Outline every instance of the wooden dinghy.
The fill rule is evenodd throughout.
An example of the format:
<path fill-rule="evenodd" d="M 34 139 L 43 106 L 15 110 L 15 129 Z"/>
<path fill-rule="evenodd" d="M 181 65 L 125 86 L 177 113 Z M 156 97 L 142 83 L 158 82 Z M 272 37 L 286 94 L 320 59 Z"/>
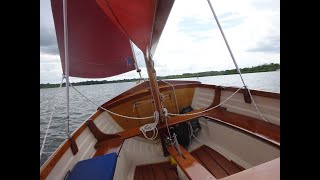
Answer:
<path fill-rule="evenodd" d="M 121 117 L 108 113 L 100 108 L 72 134 L 70 139 L 65 141 L 47 161 L 41 168 L 41 179 L 63 179 L 66 175 L 79 161 L 109 154 L 116 152 L 118 156 L 114 175 L 114 179 L 144 179 L 150 176 L 150 179 L 156 179 L 164 175 L 157 175 L 162 172 L 167 179 L 175 178 L 186 176 L 193 179 L 204 172 L 216 178 L 223 178 L 233 174 L 240 174 L 246 172 L 247 176 L 260 165 L 263 177 L 267 178 L 279 176 L 278 161 L 271 161 L 280 158 L 280 119 L 279 114 L 280 94 L 251 90 L 252 95 L 262 114 L 269 122 L 264 121 L 257 112 L 253 103 L 246 103 L 243 88 L 222 105 L 212 110 L 191 116 L 170 116 L 167 121 L 169 126 L 173 126 L 197 119 L 200 124 L 201 130 L 195 135 L 201 142 L 192 137 L 190 144 L 185 152 L 184 159 L 180 157 L 172 146 L 165 146 L 164 141 L 168 135 L 165 122 L 159 123 L 159 134 L 156 140 L 146 140 L 139 129 L 141 125 L 152 122 L 154 119 L 138 120 Z M 163 103 L 169 112 L 178 112 L 176 108 L 176 101 L 180 111 L 185 107 L 190 106 L 194 110 L 188 113 L 197 112 L 210 108 L 222 102 L 238 89 L 234 88 L 202 84 L 198 82 L 176 81 L 167 81 L 174 86 L 174 91 L 170 85 L 159 81 L 159 91 L 164 96 Z M 152 99 L 148 86 L 149 82 L 144 82 L 100 106 L 113 112 L 132 117 L 143 117 L 152 116 L 153 112 Z M 202 167 L 199 171 L 188 170 L 189 161 Z M 170 155 L 175 159 L 177 165 L 170 165 L 169 160 Z M 275 169 L 263 168 L 263 162 L 266 167 L 275 164 Z M 78 151 L 73 151 L 72 146 L 76 146 Z M 188 133 L 188 129 L 183 129 Z"/>
<path fill-rule="evenodd" d="M 56 150 L 40 168 L 40 179 L 120 179 L 226 179 L 280 179 L 280 94 L 249 89 L 245 87 L 225 87 L 205 84 L 195 81 L 157 81 L 152 58 L 157 44 L 173 4 L 172 0 L 145 0 L 133 1 L 119 0 L 98 0 L 68 1 L 68 6 L 63 5 L 63 0 L 53 0 L 51 1 L 61 59 L 66 77 L 67 91 L 69 87 L 68 76 L 92 78 L 109 77 L 136 69 L 139 73 L 130 41 L 134 42 L 145 56 L 145 61 L 148 72 L 149 80 L 135 86 L 98 107 L 96 112 L 77 129 Z M 63 19 L 62 12 L 69 15 L 67 19 Z"/>

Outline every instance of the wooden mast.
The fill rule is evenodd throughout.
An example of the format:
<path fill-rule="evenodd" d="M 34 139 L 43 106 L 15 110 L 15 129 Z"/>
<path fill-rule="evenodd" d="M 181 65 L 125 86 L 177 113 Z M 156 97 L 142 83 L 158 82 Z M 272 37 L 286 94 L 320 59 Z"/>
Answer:
<path fill-rule="evenodd" d="M 159 112 L 159 118 L 160 120 L 158 126 L 164 124 L 166 120 L 166 118 L 163 113 L 162 108 L 159 89 L 157 80 L 156 76 L 156 72 L 154 68 L 154 62 L 151 57 L 147 52 L 145 56 L 144 54 L 146 66 L 148 74 L 150 86 L 151 96 L 152 94 L 155 110 Z M 169 154 L 164 141 L 165 136 L 164 135 L 165 130 L 159 130 L 159 132 L 162 148 L 164 157 L 168 156 Z"/>
<path fill-rule="evenodd" d="M 149 79 L 150 87 L 151 94 L 153 98 L 155 110 L 159 112 L 160 117 L 161 121 L 165 120 L 163 119 L 164 117 L 162 111 L 162 107 L 160 99 L 160 94 L 158 86 L 158 83 L 156 77 L 156 72 L 154 68 L 154 63 L 152 59 L 149 54 L 150 53 L 146 53 L 145 55 L 144 53 L 144 57 L 147 70 Z"/>

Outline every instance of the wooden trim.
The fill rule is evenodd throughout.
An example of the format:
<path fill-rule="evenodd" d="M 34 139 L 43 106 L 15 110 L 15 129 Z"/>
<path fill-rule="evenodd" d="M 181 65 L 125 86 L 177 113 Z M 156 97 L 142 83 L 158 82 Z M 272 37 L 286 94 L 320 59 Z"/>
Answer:
<path fill-rule="evenodd" d="M 120 153 L 120 150 L 124 141 L 123 139 L 117 138 L 118 139 L 110 140 L 105 140 L 98 143 L 100 144 L 97 144 L 97 149 L 93 157 L 94 157 L 110 153 L 115 152 L 118 154 Z"/>
<path fill-rule="evenodd" d="M 276 99 L 280 99 L 280 94 L 278 93 L 263 91 L 256 90 L 252 90 L 250 89 L 251 94 L 253 95 L 265 97 Z M 200 84 L 196 84 L 194 85 L 190 85 L 193 86 L 197 85 L 197 87 L 201 87 L 206 88 L 215 89 L 216 85 Z M 238 90 L 240 88 L 232 87 L 226 87 L 222 86 L 223 90 L 231 91 L 234 92 Z M 238 91 L 242 93 L 244 91 L 242 90 Z"/>
<path fill-rule="evenodd" d="M 98 110 L 92 115 L 88 118 L 88 120 L 83 122 L 78 129 L 76 129 L 71 135 L 74 139 L 78 139 L 76 138 L 79 137 L 80 134 L 84 131 L 87 126 L 87 121 L 90 120 L 95 120 L 100 114 L 104 112 L 104 110 L 100 109 Z"/>
<path fill-rule="evenodd" d="M 108 139 L 118 138 L 120 137 L 119 135 L 111 134 L 106 134 L 101 131 L 96 125 L 93 121 L 94 120 L 88 120 L 87 123 L 87 125 L 89 129 L 94 136 L 98 141 L 98 142 L 101 141 Z"/>
<path fill-rule="evenodd" d="M 251 104 L 252 99 L 251 98 L 250 93 L 249 95 L 249 91 L 246 86 L 242 91 L 244 97 L 244 101 L 247 103 Z"/>
<path fill-rule="evenodd" d="M 278 146 L 280 146 L 280 126 L 270 123 L 258 119 L 243 115 L 221 109 L 218 111 L 209 111 L 204 117 L 208 118 L 211 120 L 222 123 L 235 128 L 241 130 L 257 137 L 259 137 Z"/>
<path fill-rule="evenodd" d="M 173 146 L 166 147 L 168 151 L 176 161 L 180 168 L 182 169 L 189 179 L 217 179 L 204 167 L 187 151 L 180 145 L 179 144 L 182 154 L 182 156 L 179 155 L 179 154 Z"/>
<path fill-rule="evenodd" d="M 148 90 L 144 90 L 139 93 L 129 95 L 125 97 L 123 97 L 117 100 L 115 100 L 111 103 L 105 103 L 105 104 L 101 106 L 107 109 L 110 109 L 121 104 L 134 99 L 143 97 L 151 94 L 150 93 Z M 238 88 L 230 87 L 224 87 L 213 85 L 204 84 L 194 83 L 190 83 L 188 84 L 182 84 L 176 85 L 174 86 L 177 91 L 177 89 L 186 88 L 196 88 L 196 87 L 213 89 L 217 89 L 217 87 L 220 87 L 220 89 L 228 91 L 234 92 L 238 90 Z M 251 94 L 256 96 L 260 96 L 275 99 L 280 99 L 280 94 L 278 93 L 269 92 L 254 90 L 250 90 Z M 173 88 L 170 86 L 163 86 L 165 87 L 160 87 L 159 90 L 161 92 L 170 90 Z M 242 89 L 238 92 L 240 93 L 244 93 L 244 90 Z"/>
<path fill-rule="evenodd" d="M 216 86 L 215 89 L 214 98 L 212 104 L 207 108 L 205 109 L 208 109 L 212 107 L 217 106 L 219 103 L 220 105 L 221 97 L 221 87 L 220 86 Z"/>
<path fill-rule="evenodd" d="M 79 150 L 78 151 L 78 147 L 74 138 L 75 137 L 71 137 L 69 138 L 70 142 L 70 147 L 73 154 L 74 155 L 76 155 Z"/>
<path fill-rule="evenodd" d="M 278 93 L 269 92 L 256 90 L 252 90 L 250 89 L 251 94 L 253 95 L 265 97 L 275 99 L 280 99 L 280 94 Z M 224 90 L 235 92 L 237 89 L 238 91 L 238 88 L 230 87 L 226 87 Z M 243 89 L 239 91 L 241 92 L 242 93 L 243 93 Z"/>
<path fill-rule="evenodd" d="M 70 140 L 68 139 L 66 139 L 58 148 L 55 152 L 55 153 L 51 155 L 52 158 L 47 160 L 46 163 L 41 166 L 40 171 L 40 178 L 41 180 L 45 180 L 46 178 L 54 167 L 69 147 L 70 145 Z"/>

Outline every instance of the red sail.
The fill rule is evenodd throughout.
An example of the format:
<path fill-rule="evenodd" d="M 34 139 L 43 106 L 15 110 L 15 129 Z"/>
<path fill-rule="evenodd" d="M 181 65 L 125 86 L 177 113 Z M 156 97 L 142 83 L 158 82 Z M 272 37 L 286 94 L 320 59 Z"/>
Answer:
<path fill-rule="evenodd" d="M 115 25 L 106 14 L 105 14 L 94 0 L 67 0 L 68 45 L 69 49 L 69 75 L 73 77 L 92 78 L 103 78 L 112 76 L 127 72 L 135 69 L 132 49 L 128 37 L 120 30 Z M 63 0 L 51 0 L 51 3 L 59 50 L 63 72 L 65 71 L 64 64 L 64 36 L 63 13 Z"/>
<path fill-rule="evenodd" d="M 100 7 L 118 28 L 130 38 L 142 52 L 146 53 L 147 48 L 151 50 L 151 54 L 154 54 L 156 47 L 169 15 L 174 2 L 174 0 L 96 0 Z"/>

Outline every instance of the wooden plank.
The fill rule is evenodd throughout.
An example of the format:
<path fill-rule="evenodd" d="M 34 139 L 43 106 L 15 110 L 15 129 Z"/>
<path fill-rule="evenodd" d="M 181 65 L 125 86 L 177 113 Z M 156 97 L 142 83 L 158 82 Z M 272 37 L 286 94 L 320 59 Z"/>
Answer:
<path fill-rule="evenodd" d="M 154 173 L 153 175 L 152 167 L 150 166 L 144 166 L 143 169 L 143 179 L 146 180 L 155 180 Z"/>
<path fill-rule="evenodd" d="M 219 179 L 225 177 L 229 175 L 225 172 L 225 171 L 208 153 L 201 148 L 198 149 L 193 152 L 198 156 L 201 161 L 209 171 L 212 174 L 217 178 Z"/>
<path fill-rule="evenodd" d="M 161 166 L 161 167 L 164 171 L 165 175 L 168 180 L 178 180 L 179 178 L 177 173 L 177 169 L 176 165 L 172 165 L 168 162 L 166 162 L 159 165 Z"/>
<path fill-rule="evenodd" d="M 164 169 L 165 167 L 160 166 L 162 165 L 153 164 L 149 166 L 153 167 L 152 168 L 152 170 L 154 174 L 156 180 L 167 180 L 167 178 L 165 174 L 165 169 Z"/>
<path fill-rule="evenodd" d="M 140 166 L 136 166 L 134 176 L 134 180 L 143 180 L 143 167 Z"/>
<path fill-rule="evenodd" d="M 235 174 L 229 176 L 222 179 L 220 180 L 247 180 L 251 179 L 258 180 L 280 180 L 280 158 L 278 158 L 273 160 L 248 169 Z"/>
<path fill-rule="evenodd" d="M 208 169 L 199 158 L 194 151 L 190 152 L 190 154 L 203 166 L 208 170 Z"/>
<path fill-rule="evenodd" d="M 177 163 L 184 172 L 189 179 L 217 179 L 204 167 L 188 152 L 181 146 L 179 145 L 183 155 L 183 157 L 179 155 L 175 148 L 171 146 L 167 147 L 168 151 L 173 157 L 176 161 Z"/>
<path fill-rule="evenodd" d="M 166 176 L 168 180 L 179 180 L 178 173 L 177 175 L 177 171 L 176 167 L 175 169 L 172 167 L 165 167 L 164 169 L 166 170 L 164 171 Z"/>
<path fill-rule="evenodd" d="M 214 150 L 209 147 L 205 145 L 201 147 L 203 148 L 202 149 L 210 156 L 225 170 L 228 175 L 231 175 L 237 173 L 241 171 L 241 169 L 237 167 L 237 166 L 220 154 Z"/>
<path fill-rule="evenodd" d="M 177 173 L 177 169 L 175 165 L 172 165 L 168 162 L 162 162 L 160 163 L 151 164 L 145 165 L 141 165 L 136 167 L 134 177 L 135 180 L 140 179 L 138 180 L 142 179 L 147 180 L 151 178 L 152 179 L 150 171 L 151 172 L 153 172 L 153 175 L 156 180 L 178 180 L 179 178 Z"/>

